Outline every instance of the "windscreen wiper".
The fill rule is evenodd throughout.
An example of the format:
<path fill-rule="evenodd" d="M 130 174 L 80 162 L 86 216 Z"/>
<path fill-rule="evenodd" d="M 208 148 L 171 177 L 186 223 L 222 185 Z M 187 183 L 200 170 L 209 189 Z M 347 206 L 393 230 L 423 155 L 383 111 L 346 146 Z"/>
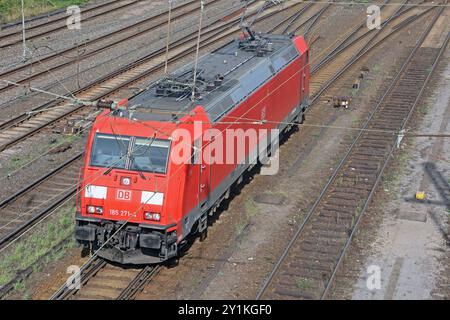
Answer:
<path fill-rule="evenodd" d="M 134 164 L 134 166 L 138 169 L 136 170 L 140 176 L 143 180 L 147 180 L 147 179 L 144 174 L 143 174 L 141 170 L 142 170 L 134 161 L 134 156 L 132 155 L 131 154 L 130 159 L 132 164 Z"/>

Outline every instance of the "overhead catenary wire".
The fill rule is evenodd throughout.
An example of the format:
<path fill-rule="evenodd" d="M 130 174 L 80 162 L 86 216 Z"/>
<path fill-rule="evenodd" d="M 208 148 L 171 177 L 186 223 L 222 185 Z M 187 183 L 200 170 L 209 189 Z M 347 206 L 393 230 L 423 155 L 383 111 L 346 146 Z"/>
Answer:
<path fill-rule="evenodd" d="M 449 137 L 450 133 L 440 132 L 419 132 L 408 130 L 406 130 L 402 133 L 398 131 L 393 130 L 379 129 L 369 129 L 357 127 L 351 127 L 328 125 L 324 124 L 304 123 L 295 122 L 277 121 L 265 120 L 249 118 L 238 118 L 244 121 L 218 121 L 213 124 L 239 124 L 246 125 L 250 124 L 259 125 L 264 125 L 269 123 L 278 125 L 280 124 L 288 126 L 311 127 L 329 129 L 343 130 L 348 131 L 359 131 L 375 133 L 384 133 L 396 135 L 401 134 L 412 137 Z M 182 124 L 212 124 L 208 122 L 196 121 L 183 121 Z M 236 119 L 239 117 L 228 116 L 224 116 L 224 118 Z"/>
<path fill-rule="evenodd" d="M 20 87 L 24 87 L 32 91 L 52 96 L 61 99 L 67 100 L 77 104 L 92 105 L 96 104 L 95 103 L 90 101 L 84 100 L 74 97 L 70 97 L 58 94 L 45 90 L 22 84 L 20 84 L 16 82 L 8 80 L 0 79 L 0 81 L 10 85 L 12 85 Z M 64 107 L 62 106 L 56 106 L 59 107 Z"/>
<path fill-rule="evenodd" d="M 116 231 L 115 235 L 117 233 Z M 130 218 L 131 220 L 131 217 Z M 118 231 L 119 231 L 119 230 L 118 229 Z"/>
<path fill-rule="evenodd" d="M 301 2 L 306 4 L 310 3 L 315 4 L 328 4 L 336 6 L 361 6 L 366 7 L 369 5 L 383 5 L 383 2 L 374 2 L 370 3 L 366 2 L 354 2 L 338 1 L 340 2 L 332 1 L 325 1 L 317 0 L 319 1 L 311 0 L 305 0 Z M 406 4 L 405 6 L 412 7 L 450 7 L 450 4 L 436 4 L 432 2 L 428 3 L 427 2 L 423 3 L 419 3 L 415 4 L 415 3 Z M 389 6 L 394 6 L 401 5 L 401 2 L 392 2 L 394 3 L 385 4 Z"/>
<path fill-rule="evenodd" d="M 217 13 L 212 13 L 209 16 L 210 19 L 215 18 L 222 17 L 230 12 L 234 12 L 236 9 L 236 7 L 241 7 L 241 5 L 238 5 L 228 9 L 223 12 Z M 188 25 L 184 25 L 183 28 L 180 28 L 174 32 L 173 33 L 173 34 L 177 34 L 182 32 L 184 31 L 186 27 L 191 27 L 197 24 L 191 21 Z M 106 62 L 112 61 L 115 59 L 117 59 L 127 55 L 128 54 L 135 51 L 135 49 L 121 53 L 118 57 L 109 60 Z M 11 105 L 10 102 L 16 100 L 21 97 L 8 101 L 6 106 L 0 106 L 0 108 L 4 108 Z M 147 47 L 147 45 L 143 45 L 139 47 L 137 48 L 139 49 Z M 210 10 L 205 10 L 205 13 L 208 12 L 212 11 L 212 9 L 208 9 Z M 44 46 L 46 47 L 53 51 L 55 51 L 48 46 Z M 36 58 L 40 58 L 39 57 L 35 55 Z M 86 48 L 86 43 L 84 45 Z M 82 71 L 85 72 L 86 70 Z M 100 64 L 101 65 L 105 63 Z M 66 80 L 68 79 L 63 79 Z"/>
<path fill-rule="evenodd" d="M 355 2 L 342 2 L 322 1 L 308 1 L 304 0 L 306 1 L 302 1 L 302 3 L 321 4 L 330 4 L 340 6 L 344 6 L 346 5 L 351 6 L 360 5 L 367 6 L 367 3 L 363 3 L 363 2 L 359 3 Z M 442 4 L 427 3 L 423 4 L 408 4 L 405 6 L 414 7 L 449 7 L 450 5 L 450 4 L 445 4 L 447 5 Z M 385 4 L 388 5 L 393 6 L 401 4 L 396 2 L 397 3 Z M 382 5 L 382 3 L 372 3 L 378 5 Z M 22 63 L 22 61 L 15 64 L 17 65 Z M 65 42 L 65 39 L 61 39 L 64 40 Z"/>
<path fill-rule="evenodd" d="M 199 54 L 201 37 L 202 25 L 203 21 L 204 7 L 204 0 L 200 0 L 200 14 L 198 32 L 196 47 L 195 60 L 194 68 L 193 73 L 193 80 L 191 98 L 191 102 L 194 103 L 195 99 L 196 85 L 197 77 L 197 73 Z"/>
<path fill-rule="evenodd" d="M 171 22 L 172 4 L 172 0 L 168 0 L 169 9 L 168 14 L 167 32 L 166 37 L 166 46 L 165 61 L 164 74 L 167 75 L 168 68 L 168 64 L 169 48 L 170 44 L 171 26 Z"/>
<path fill-rule="evenodd" d="M 67 90 L 70 94 L 70 91 L 66 88 L 65 87 L 62 83 L 57 80 L 59 79 L 56 79 L 61 85 L 62 86 L 66 89 L 66 92 Z M 38 57 L 34 57 L 38 60 L 40 59 Z M 45 66 L 44 67 L 45 69 Z"/>
<path fill-rule="evenodd" d="M 10 177 L 13 174 L 20 171 L 20 169 L 32 163 L 41 157 L 41 156 L 46 154 L 51 150 L 57 147 L 56 145 L 54 148 L 48 150 L 43 154 L 33 159 L 14 171 L 9 173 L 1 178 L 0 177 L 0 181 Z M 39 89 L 35 90 L 38 91 L 42 91 L 40 92 L 45 93 L 51 95 L 56 95 L 51 92 Z M 57 97 L 73 101 L 69 97 L 63 96 L 62 95 Z M 88 104 L 92 104 L 92 102 L 82 101 L 84 103 Z M 15 83 L 15 85 L 22 86 L 26 86 L 24 85 Z M 178 113 L 180 114 L 184 111 L 180 111 Z M 79 101 L 76 99 L 75 99 L 76 100 L 75 102 Z M 14 82 L 10 82 L 13 83 L 14 85 Z"/>
<path fill-rule="evenodd" d="M 338 42 L 340 38 L 343 38 L 341 37 L 337 37 L 334 42 L 327 47 L 322 50 L 322 52 L 318 53 L 318 56 L 322 55 L 327 49 L 332 47 L 334 44 Z M 182 110 L 181 110 L 177 112 L 176 115 L 177 116 L 184 113 L 183 112 Z M 9 175 L 14 173 L 14 172 L 7 175 L 0 179 L 1 180 L 6 179 L 4 178 L 11 176 Z M 39 158 L 40 157 L 36 157 L 35 159 L 29 162 L 30 163 L 34 162 L 35 160 Z M 315 60 L 319 58 L 313 58 L 311 62 Z M 18 171 L 20 170 L 16 170 L 16 172 Z M 188 106 L 187 104 L 186 109 Z M 303 70 L 304 66 L 302 69 Z"/>
<path fill-rule="evenodd" d="M 255 104 L 254 108 L 256 106 Z"/>
<path fill-rule="evenodd" d="M 28 51 L 26 43 L 26 39 L 25 22 L 25 13 L 24 0 L 21 0 L 21 7 L 22 25 L 22 39 L 23 47 L 22 60 L 25 61 L 26 61 L 27 57 L 27 51 Z"/>
<path fill-rule="evenodd" d="M 121 228 L 119 228 L 120 230 L 123 226 L 122 224 Z M 119 230 L 115 233 L 116 235 Z M 97 250 L 96 252 L 98 252 Z M 114 235 L 113 234 L 113 236 L 114 236 Z M 109 242 L 109 239 L 108 240 Z"/>
<path fill-rule="evenodd" d="M 205 10 L 205 14 L 208 14 L 208 18 L 214 18 L 226 16 L 228 13 L 232 12 L 237 8 L 243 7 L 240 5 L 232 7 L 218 13 L 213 9 L 214 8 Z M 190 21 L 186 24 L 184 24 L 176 30 L 173 34 L 177 34 L 183 32 L 187 28 L 197 25 L 197 21 L 194 22 Z M 122 51 L 121 55 L 116 58 L 135 52 L 137 49 L 148 48 L 148 43 L 144 44 L 130 50 L 126 51 Z M 51 53 L 57 54 L 58 52 L 57 50 L 52 48 L 47 44 L 36 48 L 36 49 L 47 48 Z M 22 60 L 15 63 L 6 65 L 0 65 L 0 68 L 4 69 L 8 67 L 15 67 L 23 63 Z M 43 53 L 35 56 L 41 58 L 47 55 L 47 53 Z M 64 55 L 60 55 L 65 57 L 70 58 L 70 56 Z M 86 47 L 87 43 L 86 42 L 82 44 Z M 62 40 L 66 41 L 66 38 L 62 39 Z M 176 0 L 172 0 L 173 3 Z M 76 56 L 72 57 L 76 59 Z"/>

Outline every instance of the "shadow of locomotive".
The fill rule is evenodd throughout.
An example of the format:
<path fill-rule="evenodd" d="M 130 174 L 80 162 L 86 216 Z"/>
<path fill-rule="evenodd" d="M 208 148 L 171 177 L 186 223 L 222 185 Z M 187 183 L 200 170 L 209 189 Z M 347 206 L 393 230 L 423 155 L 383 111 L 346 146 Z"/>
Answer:
<path fill-rule="evenodd" d="M 214 225 L 219 218 L 222 213 L 228 210 L 230 204 L 236 196 L 240 195 L 243 189 L 253 180 L 254 176 L 260 173 L 262 165 L 258 160 L 258 163 L 250 170 L 245 171 L 243 174 L 242 181 L 239 183 L 235 182 L 230 189 L 230 194 L 228 198 L 222 201 L 214 214 L 208 217 L 208 228 Z M 196 241 L 198 238 L 201 242 L 204 240 L 198 232 L 191 233 L 185 240 L 187 241 L 179 249 L 179 253 L 177 257 L 173 258 L 165 263 L 169 267 L 174 267 L 178 264 L 178 260 L 183 257 L 188 253 L 189 249 Z M 299 130 L 299 125 L 293 125 L 290 129 L 285 132 L 281 137 L 280 135 L 279 145 L 280 147 L 290 139 L 293 134 Z M 195 230 L 195 225 L 192 229 Z"/>
<path fill-rule="evenodd" d="M 447 211 L 450 212 L 450 187 L 449 178 L 445 178 L 441 171 L 439 171 L 435 163 L 429 162 L 423 163 L 423 166 L 426 174 L 430 179 L 439 195 L 441 199 L 439 200 L 431 200 L 427 199 L 423 200 L 418 200 L 413 197 L 404 198 L 404 201 L 409 202 L 413 202 L 422 204 L 430 206 L 445 206 Z M 431 213 L 431 218 L 435 221 L 441 232 L 447 240 L 448 245 L 450 245 L 450 221 L 447 221 L 446 225 L 438 222 L 436 217 Z"/>
<path fill-rule="evenodd" d="M 422 200 L 418 200 L 413 197 L 409 197 L 403 199 L 407 202 L 415 202 L 428 205 L 441 206 L 445 206 L 450 212 L 450 185 L 448 181 L 437 168 L 435 164 L 430 162 L 427 162 L 423 164 L 425 172 L 432 182 L 442 200 L 428 200 L 430 199 Z"/>

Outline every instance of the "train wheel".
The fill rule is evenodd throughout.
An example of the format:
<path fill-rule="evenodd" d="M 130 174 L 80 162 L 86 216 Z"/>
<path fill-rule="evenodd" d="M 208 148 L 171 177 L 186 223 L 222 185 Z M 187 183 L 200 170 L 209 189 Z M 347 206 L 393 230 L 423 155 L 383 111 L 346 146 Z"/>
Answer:
<path fill-rule="evenodd" d="M 305 120 L 305 114 L 303 111 L 300 116 L 300 120 L 299 123 L 302 124 Z"/>
<path fill-rule="evenodd" d="M 172 268 L 177 267 L 179 264 L 179 257 L 175 257 L 170 259 L 167 261 L 167 266 L 169 269 Z"/>
<path fill-rule="evenodd" d="M 208 228 L 204 229 L 201 233 L 200 231 L 200 235 L 199 239 L 201 243 L 202 242 L 207 238 L 207 232 Z"/>
<path fill-rule="evenodd" d="M 92 251 L 90 246 L 89 244 L 87 245 L 83 245 L 83 247 L 81 251 L 81 257 L 83 258 L 89 256 Z"/>

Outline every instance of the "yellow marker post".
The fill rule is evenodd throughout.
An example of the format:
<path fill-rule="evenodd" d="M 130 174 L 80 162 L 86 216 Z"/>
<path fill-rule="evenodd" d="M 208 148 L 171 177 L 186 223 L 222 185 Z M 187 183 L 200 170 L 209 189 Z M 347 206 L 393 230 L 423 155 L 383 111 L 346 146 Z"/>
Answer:
<path fill-rule="evenodd" d="M 425 198 L 425 192 L 421 191 L 417 191 L 416 194 L 416 199 L 419 200 L 424 200 Z"/>

